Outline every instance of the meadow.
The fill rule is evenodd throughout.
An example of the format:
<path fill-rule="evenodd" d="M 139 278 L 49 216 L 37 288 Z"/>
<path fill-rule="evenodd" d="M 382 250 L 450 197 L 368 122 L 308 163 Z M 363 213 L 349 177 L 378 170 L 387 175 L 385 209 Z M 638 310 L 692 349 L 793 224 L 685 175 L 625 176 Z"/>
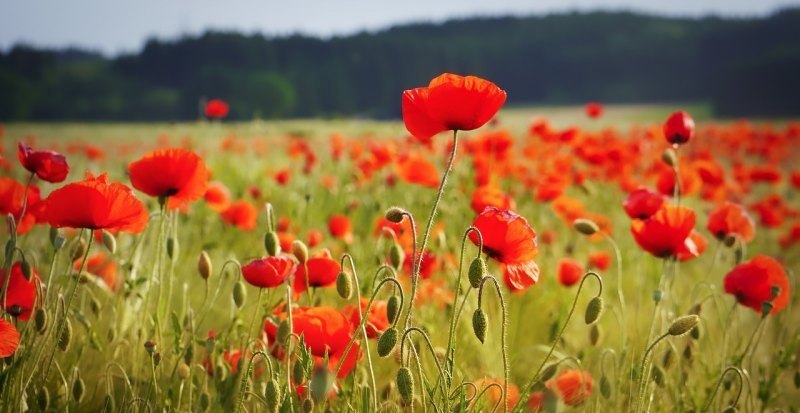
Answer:
<path fill-rule="evenodd" d="M 800 378 L 796 273 L 800 259 L 800 209 L 796 193 L 800 183 L 800 123 L 790 120 L 716 120 L 703 104 L 606 106 L 597 114 L 582 106 L 505 108 L 479 129 L 415 139 L 401 122 L 340 119 L 234 122 L 218 120 L 170 124 L 7 124 L 2 128 L 1 195 L 4 227 L 2 354 L 0 411 L 316 412 L 475 411 L 613 412 L 798 411 Z M 63 155 L 70 166 L 66 179 L 52 184 L 18 162 L 18 142 Z M 697 123 L 688 142 L 671 145 L 662 128 L 669 115 L 685 109 Z M 115 181 L 134 189 L 108 189 L 125 200 L 108 201 L 82 191 L 112 188 Z M 454 163 L 445 186 L 441 184 L 450 159 Z M 58 160 L 36 164 L 47 170 Z"/>

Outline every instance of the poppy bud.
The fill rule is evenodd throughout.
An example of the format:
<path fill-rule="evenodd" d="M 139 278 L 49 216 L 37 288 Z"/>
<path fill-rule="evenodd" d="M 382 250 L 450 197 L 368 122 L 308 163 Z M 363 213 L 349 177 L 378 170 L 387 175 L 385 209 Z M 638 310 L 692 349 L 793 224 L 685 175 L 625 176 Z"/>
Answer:
<path fill-rule="evenodd" d="M 72 261 L 78 260 L 78 259 L 82 258 L 86 251 L 87 245 L 86 241 L 81 238 L 80 237 L 74 245 L 72 249 L 71 254 Z"/>
<path fill-rule="evenodd" d="M 108 342 L 113 342 L 116 336 L 116 330 L 113 326 L 108 329 L 106 338 Z"/>
<path fill-rule="evenodd" d="M 305 264 L 308 259 L 308 249 L 306 245 L 302 241 L 298 240 L 294 240 L 292 243 L 292 252 L 300 264 Z"/>
<path fill-rule="evenodd" d="M 20 263 L 21 272 L 26 280 L 30 281 L 32 274 L 32 269 L 30 264 L 27 260 L 23 258 Z"/>
<path fill-rule="evenodd" d="M 396 379 L 398 390 L 402 398 L 407 404 L 411 404 L 413 402 L 414 394 L 414 381 L 412 373 L 408 367 L 401 367 L 398 371 Z"/>
<path fill-rule="evenodd" d="M 762 317 L 766 317 L 770 314 L 774 307 L 774 304 L 770 301 L 763 301 L 761 307 L 761 315 Z"/>
<path fill-rule="evenodd" d="M 334 377 L 326 366 L 320 366 L 315 368 L 311 376 L 310 385 L 311 395 L 313 399 L 319 402 L 326 399 L 332 387 Z"/>
<path fill-rule="evenodd" d="M 187 380 L 190 374 L 190 367 L 185 363 L 180 363 L 177 368 L 176 372 L 181 381 Z"/>
<path fill-rule="evenodd" d="M 677 164 L 677 155 L 674 149 L 672 148 L 666 148 L 662 154 L 661 158 L 664 163 L 669 166 L 674 168 Z"/>
<path fill-rule="evenodd" d="M 193 341 L 190 341 L 187 346 L 184 355 L 184 362 L 187 364 L 191 364 L 191 363 L 193 359 L 194 352 L 194 348 Z"/>
<path fill-rule="evenodd" d="M 264 244 L 266 252 L 270 256 L 277 256 L 280 252 L 280 242 L 278 236 L 274 231 L 270 231 L 265 234 L 264 239 Z"/>
<path fill-rule="evenodd" d="M 85 393 L 85 384 L 82 378 L 78 377 L 73 383 L 72 389 L 72 393 L 74 400 L 78 403 L 80 403 Z"/>
<path fill-rule="evenodd" d="M 49 233 L 49 239 L 53 248 L 57 251 L 61 249 L 65 243 L 65 239 L 57 228 L 51 227 Z"/>
<path fill-rule="evenodd" d="M 237 308 L 241 309 L 245 302 L 246 296 L 246 291 L 244 283 L 241 281 L 237 281 L 237 283 L 235 284 L 232 292 L 233 300 Z"/>
<path fill-rule="evenodd" d="M 387 210 L 385 214 L 385 218 L 389 221 L 393 223 L 400 223 L 408 212 L 400 207 L 391 207 Z"/>
<path fill-rule="evenodd" d="M 599 227 L 594 221 L 587 219 L 580 218 L 573 221 L 573 228 L 580 233 L 589 236 L 599 232 Z"/>
<path fill-rule="evenodd" d="M 116 405 L 114 397 L 110 394 L 106 394 L 104 397 L 102 405 L 104 406 L 103 412 L 104 411 L 108 412 L 112 412 L 116 411 Z"/>
<path fill-rule="evenodd" d="M 800 389 L 800 370 L 796 370 L 794 376 L 794 385 L 796 389 Z"/>
<path fill-rule="evenodd" d="M 478 288 L 481 282 L 488 272 L 487 265 L 484 259 L 479 256 L 472 260 L 469 269 L 468 273 L 468 277 L 470 284 L 473 288 Z"/>
<path fill-rule="evenodd" d="M 158 366 L 159 365 L 162 358 L 161 354 L 162 353 L 158 352 L 153 355 L 153 360 L 154 366 Z"/>
<path fill-rule="evenodd" d="M 108 251 L 112 254 L 114 254 L 116 250 L 117 245 L 116 240 L 113 234 L 105 230 L 102 230 L 102 240 L 103 244 Z"/>
<path fill-rule="evenodd" d="M 723 242 L 725 246 L 729 248 L 734 246 L 736 244 L 737 238 L 735 234 L 729 234 L 724 238 Z"/>
<path fill-rule="evenodd" d="M 12 237 L 6 242 L 5 249 L 5 254 L 6 260 L 9 260 L 13 253 L 16 246 L 16 241 L 14 237 Z"/>
<path fill-rule="evenodd" d="M 659 366 L 655 365 L 652 368 L 651 373 L 651 377 L 654 382 L 661 388 L 664 384 L 664 376 L 663 372 Z"/>
<path fill-rule="evenodd" d="M 400 299 L 397 295 L 393 295 L 388 299 L 387 304 L 387 318 L 390 324 L 395 324 L 398 318 L 400 311 Z"/>
<path fill-rule="evenodd" d="M 685 347 L 684 349 L 683 356 L 685 360 L 691 361 L 693 358 L 693 352 L 691 344 L 692 343 L 688 343 Z"/>
<path fill-rule="evenodd" d="M 152 355 L 156 350 L 157 346 L 155 342 L 151 340 L 147 340 L 144 344 L 144 347 L 148 354 Z"/>
<path fill-rule="evenodd" d="M 773 285 L 770 289 L 771 297 L 772 300 L 774 300 L 780 295 L 781 291 L 781 287 L 777 285 Z"/>
<path fill-rule="evenodd" d="M 694 340 L 699 340 L 700 336 L 700 329 L 699 325 L 698 325 L 690 331 L 690 337 Z"/>
<path fill-rule="evenodd" d="M 200 396 L 199 399 L 199 405 L 201 409 L 201 411 L 207 411 L 210 405 L 210 397 L 207 391 L 203 391 Z"/>
<path fill-rule="evenodd" d="M 587 306 L 585 313 L 585 321 L 587 325 L 593 323 L 598 320 L 604 308 L 604 302 L 601 296 L 594 296 L 590 301 Z"/>
<path fill-rule="evenodd" d="M 207 252 L 203 250 L 200 255 L 198 261 L 198 271 L 200 275 L 204 280 L 208 280 L 210 278 L 212 271 L 212 263 L 210 258 Z"/>
<path fill-rule="evenodd" d="M 307 398 L 305 399 L 304 399 L 301 406 L 302 408 L 303 413 L 309 413 L 313 412 L 314 407 L 314 403 L 312 399 L 311 398 Z"/>
<path fill-rule="evenodd" d="M 696 315 L 685 315 L 674 320 L 668 329 L 668 333 L 673 336 L 680 336 L 688 332 L 697 325 L 699 321 L 699 317 Z"/>
<path fill-rule="evenodd" d="M 277 413 L 279 409 L 281 396 L 280 389 L 276 380 L 271 378 L 266 384 L 265 391 L 264 390 L 265 401 L 268 408 L 268 412 L 273 413 Z"/>
<path fill-rule="evenodd" d="M 40 410 L 45 411 L 49 408 L 50 398 L 49 392 L 47 388 L 43 386 L 39 391 L 37 395 L 37 403 Z"/>
<path fill-rule="evenodd" d="M 654 290 L 653 293 L 653 300 L 656 304 L 660 302 L 662 300 L 663 296 L 663 291 L 659 290 Z"/>
<path fill-rule="evenodd" d="M 58 348 L 65 352 L 67 351 L 71 342 L 73 333 L 72 325 L 70 319 L 66 318 L 64 322 L 64 327 L 60 336 L 58 343 Z"/>
<path fill-rule="evenodd" d="M 668 347 L 664 353 L 664 355 L 662 359 L 662 365 L 665 369 L 669 369 L 671 366 L 673 358 L 674 353 L 671 347 Z"/>
<path fill-rule="evenodd" d="M 345 299 L 349 299 L 352 294 L 353 286 L 351 277 L 345 272 L 340 272 L 337 277 L 336 282 L 336 286 L 337 292 L 341 298 Z"/>
<path fill-rule="evenodd" d="M 393 268 L 398 269 L 402 266 L 405 258 L 405 254 L 401 247 L 395 242 L 391 247 L 389 253 L 390 264 L 391 264 Z"/>
<path fill-rule="evenodd" d="M 36 331 L 40 334 L 44 334 L 46 330 L 47 324 L 47 312 L 42 308 L 38 308 L 34 316 L 34 323 Z"/>
<path fill-rule="evenodd" d="M 276 335 L 276 339 L 277 338 L 279 343 L 283 344 L 286 340 L 290 333 L 290 327 L 288 321 L 289 320 L 283 320 L 279 325 Z"/>
<path fill-rule="evenodd" d="M 378 340 L 377 347 L 377 352 L 380 357 L 385 357 L 389 356 L 394 349 L 397 343 L 398 339 L 399 333 L 396 327 L 392 326 L 382 333 Z"/>
<path fill-rule="evenodd" d="M 479 308 L 474 311 L 472 322 L 473 330 L 475 335 L 481 343 L 484 343 L 486 335 L 488 324 L 488 320 L 485 311 Z"/>
<path fill-rule="evenodd" d="M 301 384 L 305 382 L 306 377 L 306 373 L 304 367 L 300 361 L 296 361 L 293 366 L 292 377 L 292 381 L 296 384 Z"/>
<path fill-rule="evenodd" d="M 606 399 L 609 399 L 611 395 L 611 386 L 607 376 L 603 375 L 602 377 L 601 375 L 599 386 L 600 384 L 600 392 L 602 396 Z"/>
<path fill-rule="evenodd" d="M 558 363 L 552 363 L 544 368 L 539 376 L 537 382 L 542 383 L 547 381 L 554 377 L 557 371 Z"/>
<path fill-rule="evenodd" d="M 594 323 L 591 327 L 589 336 L 589 340 L 591 345 L 594 346 L 598 343 L 600 336 L 600 332 L 599 327 L 595 324 Z"/>
<path fill-rule="evenodd" d="M 170 237 L 166 241 L 166 249 L 168 257 L 171 259 L 173 258 L 176 252 L 177 247 L 177 243 L 175 239 Z"/>
<path fill-rule="evenodd" d="M 97 298 L 93 297 L 91 297 L 90 304 L 90 308 L 95 315 L 98 315 L 101 309 L 101 304 Z"/>

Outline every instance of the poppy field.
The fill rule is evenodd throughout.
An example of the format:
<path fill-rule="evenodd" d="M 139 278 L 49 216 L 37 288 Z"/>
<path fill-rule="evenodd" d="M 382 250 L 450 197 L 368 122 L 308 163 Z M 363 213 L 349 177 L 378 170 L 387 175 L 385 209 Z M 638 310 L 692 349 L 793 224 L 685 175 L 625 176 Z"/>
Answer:
<path fill-rule="evenodd" d="M 508 91 L 486 79 L 442 73 L 425 86 L 396 93 L 403 121 L 319 120 L 225 122 L 229 104 L 216 98 L 205 105 L 206 120 L 181 124 L 10 124 L 0 127 L 0 206 L 4 252 L 0 276 L 0 411 L 151 412 L 721 412 L 791 412 L 800 407 L 800 372 L 796 273 L 800 259 L 800 122 L 789 120 L 713 120 L 702 106 L 587 104 L 577 109 L 506 108 Z"/>

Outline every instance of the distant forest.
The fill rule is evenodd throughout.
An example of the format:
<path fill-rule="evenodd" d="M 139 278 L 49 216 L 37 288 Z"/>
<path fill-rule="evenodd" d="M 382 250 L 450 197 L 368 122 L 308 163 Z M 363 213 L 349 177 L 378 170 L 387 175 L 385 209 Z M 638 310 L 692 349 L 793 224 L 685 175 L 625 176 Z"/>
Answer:
<path fill-rule="evenodd" d="M 800 116 L 800 8 L 780 11 L 764 18 L 672 18 L 621 12 L 570 13 L 528 17 L 469 18 L 441 23 L 412 24 L 328 39 L 300 35 L 269 37 L 216 31 L 169 41 L 150 39 L 139 53 L 109 57 L 82 50 L 47 50 L 18 45 L 0 54 L 0 120 L 196 120 L 199 103 L 206 98 L 220 98 L 231 103 L 230 119 L 352 116 L 396 119 L 400 114 L 400 92 L 405 89 L 423 85 L 443 71 L 478 75 L 494 81 L 509 92 L 509 104 L 575 104 L 592 100 L 606 103 L 710 101 L 717 116 Z"/>

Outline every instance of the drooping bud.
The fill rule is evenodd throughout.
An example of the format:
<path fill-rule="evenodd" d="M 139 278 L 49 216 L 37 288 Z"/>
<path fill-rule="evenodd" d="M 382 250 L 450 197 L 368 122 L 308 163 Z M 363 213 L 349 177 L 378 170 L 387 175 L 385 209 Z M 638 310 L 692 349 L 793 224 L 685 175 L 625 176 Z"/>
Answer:
<path fill-rule="evenodd" d="M 32 276 L 32 269 L 30 264 L 27 260 L 23 258 L 20 263 L 20 268 L 23 275 L 26 280 L 30 281 L 30 280 Z"/>
<path fill-rule="evenodd" d="M 601 395 L 606 399 L 609 399 L 611 396 L 611 391 L 612 391 L 610 383 L 607 377 L 608 376 L 602 375 L 599 382 Z"/>
<path fill-rule="evenodd" d="M 194 343 L 193 341 L 189 341 L 184 354 L 184 362 L 188 365 L 192 364 L 194 353 Z"/>
<path fill-rule="evenodd" d="M 472 260 L 469 269 L 468 274 L 468 278 L 470 285 L 474 288 L 479 288 L 480 284 L 484 277 L 486 277 L 488 272 L 487 265 L 484 259 L 480 255 Z"/>
<path fill-rule="evenodd" d="M 344 299 L 350 299 L 351 295 L 352 295 L 353 285 L 351 277 L 345 272 L 340 272 L 337 277 L 336 282 L 336 289 L 339 296 Z"/>
<path fill-rule="evenodd" d="M 305 369 L 301 362 L 296 361 L 293 366 L 292 377 L 292 381 L 296 384 L 301 384 L 305 382 L 306 378 L 306 374 Z"/>
<path fill-rule="evenodd" d="M 265 400 L 269 413 L 277 413 L 279 409 L 281 396 L 280 389 L 276 380 L 271 378 L 266 384 L 264 395 Z"/>
<path fill-rule="evenodd" d="M 277 233 L 273 231 L 268 231 L 270 232 L 265 233 L 264 240 L 264 245 L 266 251 L 269 256 L 277 256 L 281 250 L 280 246 L 280 242 Z"/>
<path fill-rule="evenodd" d="M 600 337 L 600 332 L 599 328 L 597 324 L 593 324 L 590 329 L 589 338 L 590 344 L 593 346 L 597 345 L 598 342 Z"/>
<path fill-rule="evenodd" d="M 699 317 L 696 315 L 686 315 L 678 318 L 673 321 L 668 330 L 668 333 L 673 336 L 679 336 L 685 334 L 697 325 L 699 321 Z"/>
<path fill-rule="evenodd" d="M 699 325 L 695 327 L 690 331 L 690 337 L 694 340 L 699 340 L 701 334 L 700 330 L 700 326 Z"/>
<path fill-rule="evenodd" d="M 103 244 L 108 251 L 112 254 L 116 253 L 117 244 L 114 235 L 109 232 L 105 230 L 102 230 L 102 240 Z"/>
<path fill-rule="evenodd" d="M 66 239 L 64 237 L 57 228 L 51 227 L 50 229 L 49 236 L 51 244 L 56 251 L 60 250 L 64 245 L 66 243 Z"/>
<path fill-rule="evenodd" d="M 48 319 L 46 311 L 42 308 L 38 308 L 34 316 L 34 324 L 36 331 L 40 334 L 44 334 L 47 327 L 47 323 Z"/>
<path fill-rule="evenodd" d="M 774 304 L 770 301 L 763 301 L 761 307 L 761 316 L 763 317 L 767 317 L 772 311 L 774 307 Z"/>
<path fill-rule="evenodd" d="M 654 382 L 660 387 L 663 387 L 664 383 L 664 374 L 660 367 L 657 365 L 653 365 L 652 368 L 651 373 L 651 377 Z"/>
<path fill-rule="evenodd" d="M 397 243 L 393 243 L 389 251 L 389 257 L 390 263 L 394 269 L 398 269 L 402 266 L 405 259 L 405 253 Z"/>
<path fill-rule="evenodd" d="M 312 413 L 314 408 L 314 402 L 311 398 L 307 398 L 302 401 L 301 407 L 303 412 L 304 413 Z"/>
<path fill-rule="evenodd" d="M 407 404 L 411 404 L 413 402 L 414 394 L 414 381 L 412 373 L 408 367 L 401 367 L 398 371 L 397 375 L 396 380 L 398 391 L 403 399 Z"/>
<path fill-rule="evenodd" d="M 241 309 L 245 303 L 246 297 L 246 291 L 244 283 L 241 281 L 237 281 L 234 285 L 232 293 L 233 300 L 237 308 Z"/>
<path fill-rule="evenodd" d="M 72 261 L 78 260 L 78 259 L 82 258 L 86 251 L 87 245 L 86 241 L 83 240 L 83 238 L 79 238 L 75 243 L 72 249 L 71 254 Z"/>
<path fill-rule="evenodd" d="M 207 252 L 204 249 L 200 254 L 198 261 L 198 271 L 200 275 L 204 280 L 208 280 L 212 273 L 212 263 L 210 258 Z"/>
<path fill-rule="evenodd" d="M 66 352 L 71 344 L 73 333 L 72 325 L 70 319 L 64 319 L 64 326 L 58 342 L 58 348 L 62 351 Z"/>
<path fill-rule="evenodd" d="M 50 397 L 48 389 L 46 387 L 42 386 L 37 394 L 37 403 L 40 410 L 44 411 L 48 410 L 50 401 Z"/>
<path fill-rule="evenodd" d="M 604 302 L 601 296 L 596 296 L 591 299 L 586 308 L 585 315 L 585 323 L 588 325 L 593 323 L 597 321 L 602 313 L 604 306 Z"/>
<path fill-rule="evenodd" d="M 558 363 L 551 363 L 543 369 L 537 380 L 538 383 L 542 383 L 547 381 L 554 377 L 557 371 Z"/>
<path fill-rule="evenodd" d="M 201 411 L 207 411 L 210 405 L 210 396 L 208 392 L 207 391 L 203 391 L 200 396 L 199 399 L 199 405 L 201 409 Z"/>
<path fill-rule="evenodd" d="M 398 341 L 399 333 L 396 327 L 392 326 L 382 333 L 378 340 L 377 347 L 377 352 L 380 357 L 386 357 L 390 355 L 394 349 Z"/>
<path fill-rule="evenodd" d="M 333 383 L 333 375 L 326 366 L 320 366 L 315 368 L 311 376 L 310 385 L 311 395 L 314 400 L 318 402 L 326 399 L 330 393 Z"/>
<path fill-rule="evenodd" d="M 671 367 L 673 359 L 674 353 L 671 347 L 667 347 L 666 351 L 664 353 L 662 360 L 662 365 L 664 369 L 668 369 Z"/>
<path fill-rule="evenodd" d="M 92 312 L 97 316 L 102 308 L 102 306 L 99 300 L 95 297 L 91 297 L 90 302 L 90 308 Z"/>
<path fill-rule="evenodd" d="M 81 402 L 85 394 L 85 384 L 82 378 L 78 377 L 73 383 L 72 390 L 72 394 L 74 399 L 77 403 Z"/>
<path fill-rule="evenodd" d="M 664 163 L 674 168 L 677 164 L 677 155 L 674 149 L 672 148 L 667 148 L 662 154 L 661 158 Z"/>
<path fill-rule="evenodd" d="M 308 249 L 306 245 L 302 241 L 298 240 L 294 240 L 292 243 L 292 253 L 296 258 L 301 265 L 306 263 L 308 259 L 309 255 Z"/>
<path fill-rule="evenodd" d="M 484 310 L 478 307 L 473 314 L 472 322 L 474 334 L 478 339 L 481 343 L 484 343 L 488 326 L 488 319 L 486 314 Z"/>
<path fill-rule="evenodd" d="M 599 232 L 599 226 L 593 221 L 589 219 L 580 218 L 573 221 L 573 228 L 578 232 L 584 235 L 590 236 L 598 232 Z"/>
<path fill-rule="evenodd" d="M 103 400 L 102 404 L 104 407 L 103 411 L 108 412 L 112 412 L 116 411 L 116 405 L 114 397 L 110 394 L 107 393 L 104 397 Z"/>
<path fill-rule="evenodd" d="M 182 362 L 178 366 L 176 370 L 176 372 L 180 380 L 184 381 L 189 378 L 190 374 L 190 368 L 187 364 Z"/>
<path fill-rule="evenodd" d="M 400 299 L 398 295 L 394 295 L 388 298 L 387 305 L 387 318 L 390 324 L 395 324 L 399 316 L 400 310 Z"/>
<path fill-rule="evenodd" d="M 388 209 L 385 214 L 385 218 L 389 221 L 393 223 L 400 223 L 403 219 L 407 212 L 407 211 L 399 207 L 394 206 Z"/>

